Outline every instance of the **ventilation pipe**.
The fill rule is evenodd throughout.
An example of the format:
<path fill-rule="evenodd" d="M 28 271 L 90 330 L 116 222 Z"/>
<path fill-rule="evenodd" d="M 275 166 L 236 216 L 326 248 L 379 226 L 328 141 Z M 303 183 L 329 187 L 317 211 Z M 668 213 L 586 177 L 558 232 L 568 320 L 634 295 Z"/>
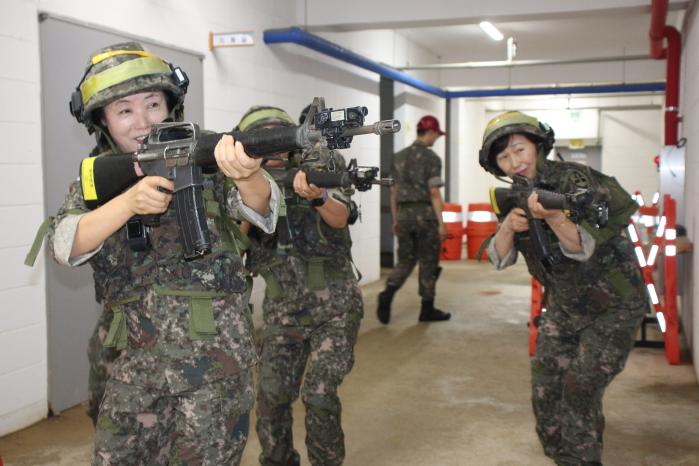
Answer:
<path fill-rule="evenodd" d="M 681 43 L 681 35 L 674 27 L 666 25 L 668 6 L 668 0 L 652 0 L 651 9 L 651 23 L 649 32 L 650 42 L 650 54 L 653 59 L 667 59 L 666 74 L 665 123 L 665 145 L 675 146 L 678 142 L 679 108 L 679 90 Z M 663 49 L 663 39 L 667 39 L 667 47 Z"/>

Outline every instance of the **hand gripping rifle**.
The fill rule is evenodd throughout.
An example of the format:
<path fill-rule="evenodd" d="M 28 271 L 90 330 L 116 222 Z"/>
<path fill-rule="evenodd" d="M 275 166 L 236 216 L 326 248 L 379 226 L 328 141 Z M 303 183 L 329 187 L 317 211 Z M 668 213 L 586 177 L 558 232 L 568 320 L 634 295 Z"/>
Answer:
<path fill-rule="evenodd" d="M 81 162 L 80 176 L 83 196 L 87 207 L 91 209 L 99 207 L 124 191 L 140 179 L 136 169 L 137 164 L 146 176 L 161 176 L 174 181 L 173 199 L 183 247 L 185 259 L 194 259 L 210 252 L 211 247 L 202 193 L 203 189 L 203 169 L 215 169 L 214 148 L 224 134 L 231 135 L 243 144 L 248 155 L 257 158 L 272 158 L 276 153 L 302 149 L 309 149 L 319 143 L 331 149 L 349 148 L 355 135 L 395 133 L 400 130 L 400 122 L 396 120 L 383 120 L 364 126 L 367 107 L 355 107 L 339 109 L 325 108 L 324 98 L 314 98 L 305 123 L 300 126 L 270 128 L 238 132 L 202 134 L 198 126 L 192 122 L 163 123 L 154 125 L 146 139 L 136 152 L 87 158 Z M 361 183 L 362 176 L 358 166 L 356 176 Z"/>
<path fill-rule="evenodd" d="M 528 197 L 535 191 L 538 195 L 538 201 L 545 209 L 557 209 L 564 210 L 572 221 L 577 222 L 587 217 L 587 213 L 590 208 L 596 209 L 597 215 L 597 224 L 605 227 L 607 220 L 607 207 L 605 203 L 594 203 L 591 191 L 586 189 L 579 189 L 572 193 L 563 194 L 535 187 L 533 181 L 523 176 L 515 175 L 511 188 L 491 188 L 490 193 L 491 204 L 496 215 L 502 219 L 514 208 L 518 207 L 524 210 L 528 221 L 530 235 L 536 254 L 546 270 L 550 270 L 551 266 L 555 263 L 555 256 L 551 253 L 548 240 L 544 230 L 544 224 L 542 220 L 534 218 L 528 208 Z"/>

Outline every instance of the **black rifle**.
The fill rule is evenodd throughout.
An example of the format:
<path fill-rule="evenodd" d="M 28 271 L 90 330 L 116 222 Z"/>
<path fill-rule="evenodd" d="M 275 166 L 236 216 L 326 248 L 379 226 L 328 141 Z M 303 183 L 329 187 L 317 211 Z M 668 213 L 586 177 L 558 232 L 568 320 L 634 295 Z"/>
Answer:
<path fill-rule="evenodd" d="M 536 187 L 531 179 L 515 174 L 511 188 L 491 188 L 490 193 L 491 204 L 495 213 L 500 219 L 504 219 L 513 208 L 518 207 L 524 210 L 528 221 L 529 233 L 537 255 L 544 267 L 549 270 L 555 262 L 555 256 L 551 253 L 548 240 L 544 228 L 544 222 L 533 217 L 528 207 L 528 198 L 535 191 L 538 195 L 538 201 L 545 209 L 558 209 L 566 211 L 569 218 L 573 221 L 578 221 L 586 217 L 590 207 L 597 211 L 597 224 L 605 227 L 607 220 L 607 208 L 606 203 L 594 203 L 591 190 L 579 189 L 573 193 L 563 194 Z"/>
<path fill-rule="evenodd" d="M 289 188 L 293 187 L 293 181 L 296 175 L 300 170 L 306 173 L 307 182 L 321 188 L 330 188 L 339 187 L 349 189 L 354 187 L 359 191 L 368 191 L 373 185 L 388 186 L 392 186 L 395 181 L 391 178 L 378 178 L 379 167 L 358 166 L 356 159 L 351 159 L 346 169 L 334 171 L 316 170 L 304 167 L 298 168 L 265 168 L 279 184 Z"/>
<path fill-rule="evenodd" d="M 135 167 L 137 163 L 146 176 L 160 176 L 175 181 L 173 197 L 185 259 L 194 259 L 210 252 L 211 247 L 202 195 L 203 187 L 203 169 L 216 167 L 214 148 L 223 135 L 231 135 L 243 144 L 248 155 L 257 158 L 274 158 L 277 153 L 310 148 L 319 143 L 331 149 L 341 149 L 350 147 L 353 136 L 367 134 L 388 134 L 400 131 L 400 122 L 396 120 L 383 120 L 364 126 L 367 107 L 355 107 L 340 109 L 325 108 L 324 98 L 315 98 L 311 105 L 305 124 L 300 126 L 259 129 L 242 132 L 214 133 L 202 134 L 198 126 L 192 122 L 164 123 L 154 125 L 145 141 L 136 152 L 88 158 L 82 160 L 80 173 L 83 197 L 88 208 L 94 209 L 114 198 L 139 180 Z"/>

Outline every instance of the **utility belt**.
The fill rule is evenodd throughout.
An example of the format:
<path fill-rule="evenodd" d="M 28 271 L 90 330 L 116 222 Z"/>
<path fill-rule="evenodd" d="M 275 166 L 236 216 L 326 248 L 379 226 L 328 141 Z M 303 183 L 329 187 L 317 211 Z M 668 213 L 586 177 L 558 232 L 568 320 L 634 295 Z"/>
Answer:
<path fill-rule="evenodd" d="M 431 206 L 431 202 L 429 201 L 402 201 L 397 203 L 398 207 L 418 207 Z"/>
<path fill-rule="evenodd" d="M 326 289 L 329 281 L 340 281 L 350 279 L 361 280 L 361 274 L 351 259 L 347 259 L 348 266 L 337 267 L 338 257 L 328 256 L 313 256 L 309 258 L 299 258 L 306 264 L 306 275 L 305 273 L 306 286 L 311 290 L 316 291 Z M 284 294 L 284 290 L 274 274 L 273 270 L 283 265 L 283 257 L 278 259 L 268 262 L 256 271 L 264 278 L 266 286 L 266 296 L 271 299 L 280 299 Z"/>
<path fill-rule="evenodd" d="M 188 333 L 191 340 L 212 340 L 217 333 L 213 310 L 213 300 L 230 296 L 231 292 L 202 291 L 169 289 L 155 285 L 152 289 L 157 296 L 169 296 L 189 298 L 189 310 Z M 128 329 L 126 323 L 125 306 L 137 302 L 141 302 L 145 299 L 145 295 L 141 294 L 105 303 L 105 308 L 111 310 L 114 315 L 106 338 L 104 342 L 104 347 L 112 347 L 118 350 L 124 350 L 128 345 Z M 245 302 L 249 302 L 252 289 L 252 279 L 248 276 L 246 281 Z"/>

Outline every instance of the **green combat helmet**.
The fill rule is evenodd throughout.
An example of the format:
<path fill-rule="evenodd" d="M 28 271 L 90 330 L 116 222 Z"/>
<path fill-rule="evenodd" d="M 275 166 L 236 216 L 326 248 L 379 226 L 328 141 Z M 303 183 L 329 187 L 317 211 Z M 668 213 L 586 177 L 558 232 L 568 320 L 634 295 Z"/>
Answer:
<path fill-rule="evenodd" d="M 277 107 L 269 106 L 253 106 L 244 114 L 237 126 L 236 129 L 243 132 L 261 128 L 268 125 L 281 126 L 295 126 L 294 120 L 283 110 Z"/>
<path fill-rule="evenodd" d="M 495 154 L 491 154 L 491 150 L 495 141 L 504 136 L 514 134 L 527 134 L 532 136 L 539 142 L 538 147 L 537 168 L 541 169 L 541 165 L 544 159 L 553 147 L 555 141 L 553 130 L 546 124 L 533 117 L 517 111 L 512 111 L 501 114 L 489 121 L 484 132 L 482 147 L 479 152 L 479 163 L 485 170 L 497 176 L 506 176 L 499 168 L 494 160 Z"/>
<path fill-rule="evenodd" d="M 92 54 L 86 66 L 85 73 L 78 86 L 72 94 L 70 102 L 70 112 L 78 121 L 86 126 L 90 134 L 96 133 L 98 145 L 106 149 L 105 142 L 113 149 L 116 148 L 100 120 L 102 114 L 100 110 L 110 103 L 119 99 L 133 94 L 150 91 L 164 91 L 167 97 L 170 112 L 169 119 L 180 122 L 183 118 L 183 104 L 189 81 L 185 73 L 178 67 L 174 66 L 152 53 L 147 51 L 137 42 L 126 42 L 105 47 Z"/>

